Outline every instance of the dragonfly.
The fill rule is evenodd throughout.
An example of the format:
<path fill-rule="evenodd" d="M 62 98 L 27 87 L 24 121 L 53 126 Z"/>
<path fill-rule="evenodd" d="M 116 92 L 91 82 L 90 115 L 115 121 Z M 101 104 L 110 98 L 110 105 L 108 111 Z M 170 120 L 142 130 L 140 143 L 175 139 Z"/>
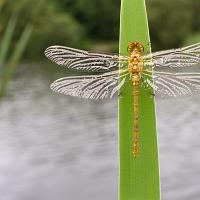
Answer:
<path fill-rule="evenodd" d="M 200 64 L 200 42 L 186 47 L 155 52 L 147 54 L 144 53 L 144 44 L 136 41 L 128 43 L 127 48 L 128 52 L 126 56 L 117 54 L 115 55 L 95 53 L 64 46 L 51 46 L 46 49 L 45 52 L 46 57 L 57 64 L 69 69 L 88 72 L 90 73 L 86 75 L 70 76 L 61 78 L 53 82 L 50 87 L 53 91 L 68 95 L 96 100 L 99 99 L 111 98 L 124 86 L 126 82 L 132 82 L 133 90 L 133 110 L 134 116 L 133 137 L 132 152 L 135 159 L 139 154 L 139 128 L 138 123 L 139 113 L 138 109 L 139 87 L 150 88 L 153 90 L 155 95 L 163 97 L 171 97 L 186 96 L 200 93 L 200 72 L 197 70 L 190 71 L 191 67 Z"/>

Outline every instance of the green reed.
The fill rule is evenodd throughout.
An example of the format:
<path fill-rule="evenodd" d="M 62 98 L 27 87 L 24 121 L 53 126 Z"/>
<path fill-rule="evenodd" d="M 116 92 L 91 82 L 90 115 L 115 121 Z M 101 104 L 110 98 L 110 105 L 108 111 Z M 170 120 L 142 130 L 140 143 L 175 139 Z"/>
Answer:
<path fill-rule="evenodd" d="M 140 152 L 138 158 L 134 159 L 132 154 L 133 126 L 133 96 L 132 83 L 131 81 L 121 90 L 121 94 L 119 100 L 119 200 L 160 200 L 160 194 L 159 167 L 158 159 L 157 138 L 156 128 L 155 109 L 154 97 L 153 99 L 150 94 L 154 91 L 140 89 L 139 94 L 139 132 Z M 120 39 L 120 54 L 127 54 L 127 44 L 131 41 L 138 41 L 143 43 L 145 48 L 145 53 L 150 52 L 150 43 L 146 9 L 144 0 L 122 0 L 121 5 Z"/>
<path fill-rule="evenodd" d="M 39 1 L 35 2 L 35 6 L 33 9 L 30 19 L 23 28 L 19 37 L 18 40 L 13 42 L 16 32 L 15 34 L 15 29 L 20 23 L 20 17 L 18 17 L 18 13 L 23 12 L 24 7 L 28 5 L 30 1 L 26 0 L 25 2 L 24 0 L 22 6 L 13 11 L 12 15 L 11 15 L 5 28 L 3 36 L 0 41 L 0 97 L 4 95 L 8 81 L 10 80 L 15 72 L 17 66 L 21 60 L 25 51 L 31 36 L 34 26 L 35 23 L 39 16 L 39 14 L 41 10 L 45 4 L 45 0 L 43 1 Z M 0 6 L 0 10 L 1 12 L 6 3 L 2 3 Z M 14 46 L 12 45 L 15 44 Z"/>

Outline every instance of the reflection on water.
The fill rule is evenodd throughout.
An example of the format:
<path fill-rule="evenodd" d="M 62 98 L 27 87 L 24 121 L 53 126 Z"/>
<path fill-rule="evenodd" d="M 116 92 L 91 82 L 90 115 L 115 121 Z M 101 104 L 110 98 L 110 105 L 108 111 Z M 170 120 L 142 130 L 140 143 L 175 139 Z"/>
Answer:
<path fill-rule="evenodd" d="M 50 79 L 54 81 L 53 75 L 48 78 L 46 73 L 37 69 L 33 70 L 34 67 L 22 66 L 20 71 L 10 85 L 7 96 L 3 100 L 0 105 L 0 195 L 2 200 L 64 200 L 68 199 L 73 200 L 90 200 L 117 199 L 117 169 L 118 165 L 117 156 L 117 99 L 102 102 L 96 102 L 67 97 L 57 94 L 52 93 L 49 89 Z M 186 200 L 190 199 L 194 200 L 198 200 L 200 195 L 200 159 L 199 155 L 200 151 L 199 131 L 200 127 L 199 120 L 200 116 L 199 103 L 200 97 L 173 100 L 157 100 L 157 109 L 160 155 L 161 166 L 162 200 Z"/>

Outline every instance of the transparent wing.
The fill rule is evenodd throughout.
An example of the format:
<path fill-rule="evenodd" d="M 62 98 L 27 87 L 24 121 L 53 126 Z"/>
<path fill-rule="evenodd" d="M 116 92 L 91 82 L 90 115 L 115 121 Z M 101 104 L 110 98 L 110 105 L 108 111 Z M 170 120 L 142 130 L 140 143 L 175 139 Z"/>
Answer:
<path fill-rule="evenodd" d="M 68 68 L 76 70 L 91 71 L 102 71 L 100 72 L 114 70 L 118 69 L 119 65 L 119 63 L 122 63 L 127 61 L 127 57 L 125 56 L 110 55 L 104 54 L 90 53 L 86 51 L 81 50 L 68 47 L 60 46 L 51 46 L 46 49 L 45 52 L 46 57 L 48 58 L 59 65 L 64 66 Z"/>
<path fill-rule="evenodd" d="M 122 70 L 119 76 L 119 70 L 109 72 L 99 75 L 78 76 L 66 77 L 57 80 L 51 84 L 51 89 L 54 91 L 68 95 L 80 97 L 97 100 L 98 99 L 102 99 L 110 97 L 111 98 L 122 86 L 128 77 L 127 75 L 129 74 L 126 70 Z"/>
<path fill-rule="evenodd" d="M 150 66 L 154 67 L 152 68 L 159 67 L 169 67 L 173 68 L 180 67 L 185 67 L 193 65 L 200 63 L 200 43 L 198 43 L 182 48 L 167 50 L 157 52 L 147 55 L 144 56 L 144 65 L 145 67 Z"/>
<path fill-rule="evenodd" d="M 163 97 L 173 97 L 186 96 L 194 94 L 200 94 L 200 73 L 174 73 L 164 72 L 154 71 L 153 74 L 152 78 L 151 76 L 151 72 L 149 71 L 144 71 L 144 75 L 146 78 L 146 82 L 149 86 L 153 88 L 156 95 Z"/>

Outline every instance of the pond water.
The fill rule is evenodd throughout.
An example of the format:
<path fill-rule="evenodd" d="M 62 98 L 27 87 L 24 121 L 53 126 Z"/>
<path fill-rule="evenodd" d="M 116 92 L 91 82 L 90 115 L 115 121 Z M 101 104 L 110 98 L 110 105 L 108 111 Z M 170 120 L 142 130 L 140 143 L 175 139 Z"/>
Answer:
<path fill-rule="evenodd" d="M 87 101 L 52 93 L 49 88 L 50 82 L 59 77 L 63 76 L 60 67 L 56 71 L 51 68 L 40 68 L 36 65 L 24 65 L 20 66 L 14 79 L 9 83 L 7 95 L 1 100 L 0 107 L 0 199 L 5 200 L 81 200 L 117 200 L 117 177 L 118 171 L 117 148 L 117 99 L 110 100 L 103 102 Z M 191 98 L 164 100 L 157 99 L 157 123 L 159 138 L 160 164 L 161 178 L 162 200 L 199 200 L 200 196 L 200 109 L 200 97 L 196 96 Z"/>

